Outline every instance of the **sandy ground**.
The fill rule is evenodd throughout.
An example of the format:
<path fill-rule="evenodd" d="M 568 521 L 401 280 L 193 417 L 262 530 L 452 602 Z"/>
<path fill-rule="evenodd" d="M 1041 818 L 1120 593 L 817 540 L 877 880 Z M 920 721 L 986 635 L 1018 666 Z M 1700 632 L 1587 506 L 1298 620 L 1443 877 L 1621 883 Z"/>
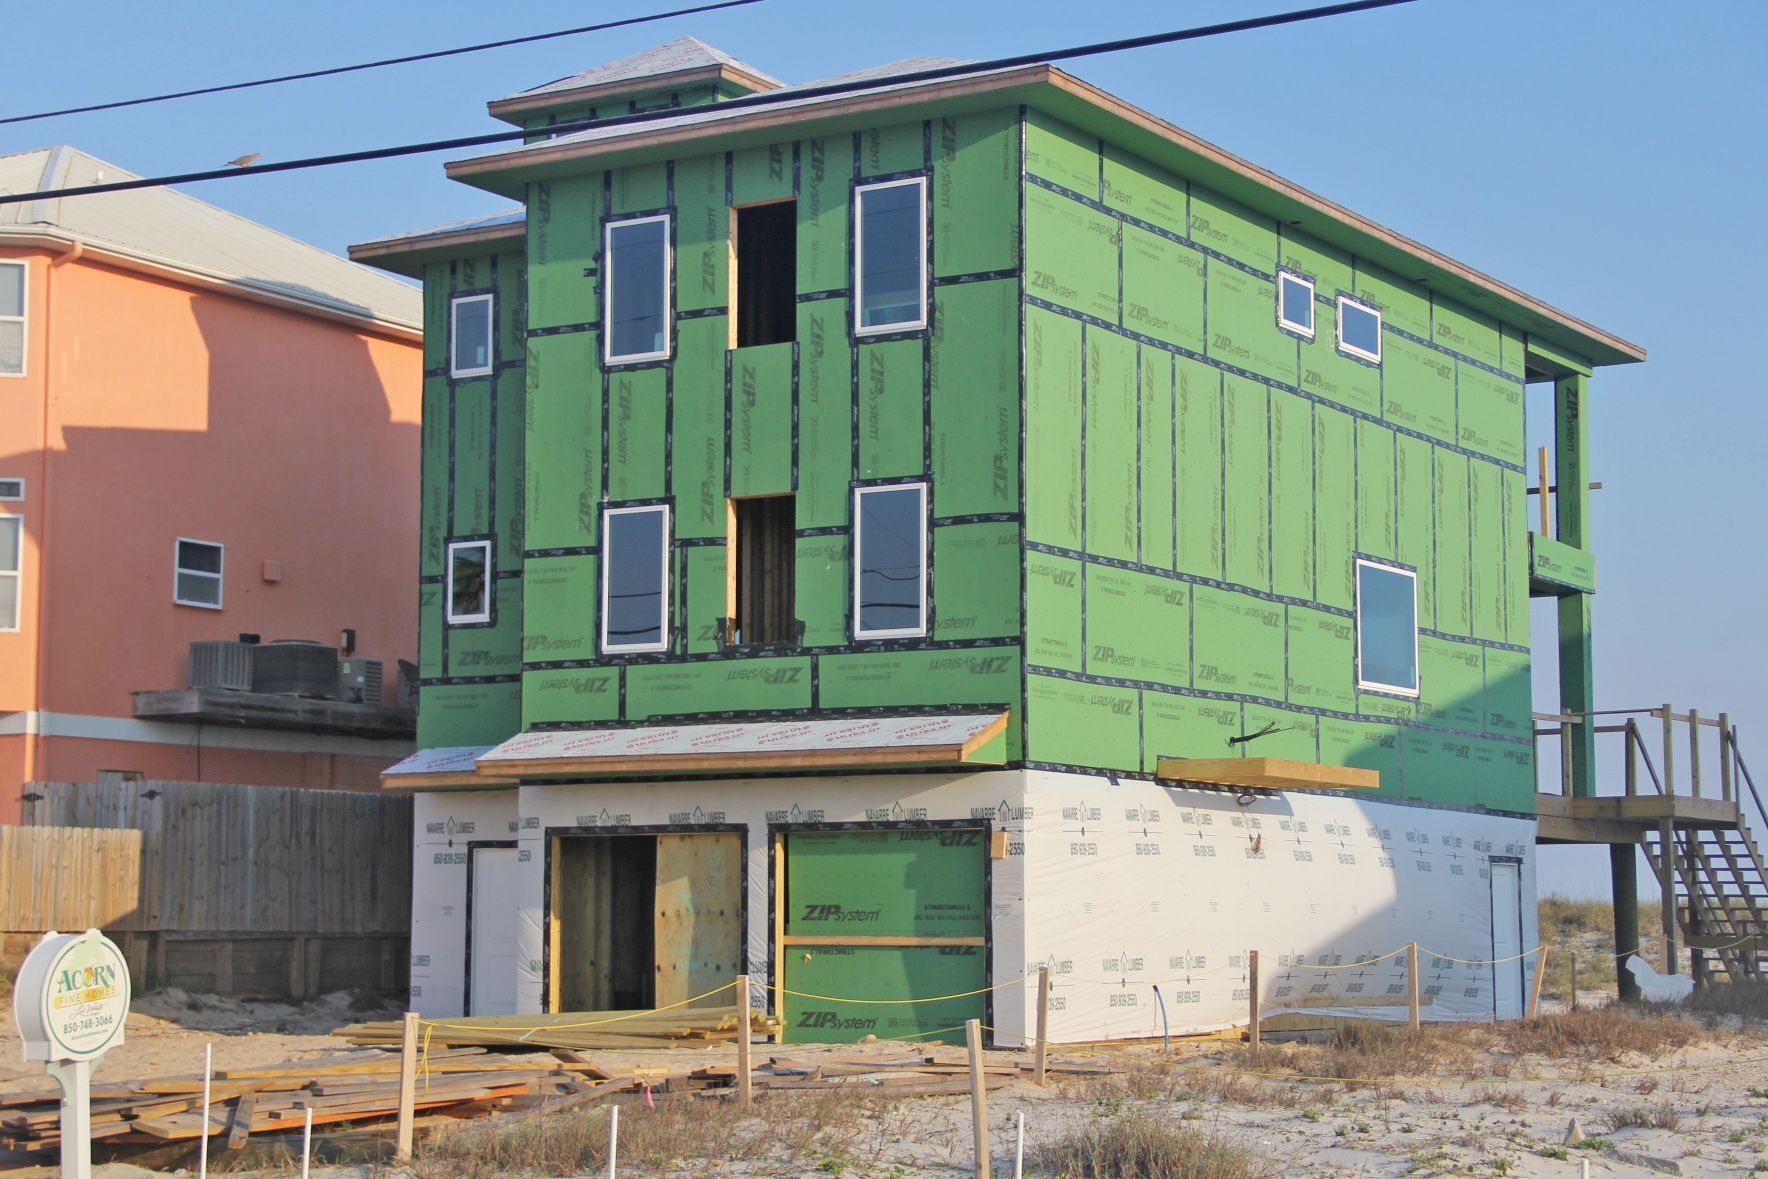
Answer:
<path fill-rule="evenodd" d="M 1592 1176 L 1738 1176 L 1768 1165 L 1768 1031 L 1734 1028 L 1713 1030 L 1696 1046 L 1655 1061 L 1635 1057 L 1597 1063 L 1492 1057 L 1488 1076 L 1482 1058 L 1448 1062 L 1439 1077 L 1372 1086 L 1243 1075 L 1244 1051 L 1238 1044 L 1205 1041 L 1182 1044 L 1170 1056 L 1151 1046 L 1053 1052 L 1053 1058 L 1115 1065 L 1114 1077 L 1061 1079 L 1045 1090 L 1019 1081 L 989 1096 L 996 1176 L 1012 1176 L 1015 1132 L 1023 1114 L 1029 1161 L 1043 1143 L 1141 1111 L 1210 1131 L 1255 1153 L 1274 1175 L 1379 1176 L 1472 1174 L 1576 1177 L 1587 1159 Z M 200 1072 L 204 1043 L 214 1044 L 217 1068 L 335 1055 L 342 1042 L 323 1033 L 338 1024 L 388 1013 L 352 1009 L 348 996 L 334 996 L 300 1008 L 171 994 L 143 997 L 130 1017 L 127 1043 L 106 1057 L 97 1079 L 115 1081 Z M 888 1177 L 892 1179 L 954 1179 L 972 1174 L 969 1101 L 967 1097 L 902 1099 L 867 1108 L 794 1159 L 719 1165 L 692 1160 L 667 1174 Z M 676 1070 L 735 1059 L 727 1047 L 595 1053 L 603 1067 L 661 1066 Z M 8 1026 L 0 1037 L 0 1092 L 43 1089 L 41 1066 L 20 1063 L 16 1036 Z M 797 1059 L 904 1055 L 904 1045 L 874 1044 L 860 1047 L 756 1046 L 757 1060 L 782 1051 Z M 395 1179 L 412 1173 L 401 1167 L 315 1167 L 325 1179 Z M 55 1175 L 50 1160 L 0 1156 L 0 1172 L 28 1177 Z M 1612 1142 L 1615 1150 L 1558 1150 L 1573 1117 L 1586 1134 Z M 126 1179 L 146 1173 L 114 1162 L 97 1172 L 106 1179 Z M 623 1121 L 648 1116 L 642 1104 L 623 1109 Z M 418 1179 L 440 1173 L 424 1166 Z"/>

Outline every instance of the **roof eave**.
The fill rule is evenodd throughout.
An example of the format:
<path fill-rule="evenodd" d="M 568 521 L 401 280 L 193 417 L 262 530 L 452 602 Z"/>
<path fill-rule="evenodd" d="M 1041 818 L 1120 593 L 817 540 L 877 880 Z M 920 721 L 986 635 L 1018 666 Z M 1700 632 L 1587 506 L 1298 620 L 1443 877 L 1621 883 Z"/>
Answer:
<path fill-rule="evenodd" d="M 382 239 L 351 245 L 347 250 L 350 260 L 409 277 L 422 279 L 424 266 L 430 262 L 471 253 L 484 253 L 505 243 L 521 242 L 525 236 L 525 223 L 518 223 L 443 232 L 419 237 Z"/>
<path fill-rule="evenodd" d="M 527 115 L 564 105 L 576 105 L 601 98 L 711 82 L 732 82 L 758 93 L 779 89 L 780 82 L 724 63 L 720 63 L 570 88 L 514 95 L 487 103 L 487 110 L 491 116 L 519 126 Z"/>

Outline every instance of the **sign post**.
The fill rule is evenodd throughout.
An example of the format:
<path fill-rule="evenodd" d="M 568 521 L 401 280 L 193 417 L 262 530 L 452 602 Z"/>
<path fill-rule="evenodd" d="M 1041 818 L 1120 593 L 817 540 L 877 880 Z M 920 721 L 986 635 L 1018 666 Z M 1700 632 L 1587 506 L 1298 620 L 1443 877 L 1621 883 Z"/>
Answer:
<path fill-rule="evenodd" d="M 61 1144 L 63 1179 L 89 1179 L 91 1168 L 90 1082 L 92 1073 L 106 1052 L 124 1042 L 125 1024 L 131 998 L 131 983 L 126 961 L 117 946 L 95 928 L 80 934 L 47 933 L 24 961 L 15 982 L 14 1015 L 23 1042 L 24 1060 L 46 1062 L 46 1071 L 57 1080 L 62 1093 Z"/>

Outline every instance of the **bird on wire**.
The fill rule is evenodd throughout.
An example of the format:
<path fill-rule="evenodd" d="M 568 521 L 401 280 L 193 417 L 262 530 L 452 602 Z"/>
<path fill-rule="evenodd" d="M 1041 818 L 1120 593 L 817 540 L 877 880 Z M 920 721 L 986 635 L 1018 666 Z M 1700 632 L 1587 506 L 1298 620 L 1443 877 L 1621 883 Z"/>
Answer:
<path fill-rule="evenodd" d="M 254 152 L 253 153 L 245 154 L 227 162 L 224 166 L 245 168 L 250 166 L 261 158 L 262 153 Z"/>

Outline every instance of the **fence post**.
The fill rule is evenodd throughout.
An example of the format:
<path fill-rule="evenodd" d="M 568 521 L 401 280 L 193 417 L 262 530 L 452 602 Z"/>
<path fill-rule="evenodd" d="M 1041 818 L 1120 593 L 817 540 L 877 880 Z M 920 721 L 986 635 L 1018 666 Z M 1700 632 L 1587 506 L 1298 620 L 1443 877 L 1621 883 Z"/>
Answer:
<path fill-rule="evenodd" d="M 1721 797 L 1723 801 L 1730 802 L 1733 798 L 1733 789 L 1732 748 L 1730 742 L 1730 730 L 1729 713 L 1721 712 L 1718 717 L 1720 737 L 1719 745 L 1720 761 L 1719 765 L 1720 773 Z"/>
<path fill-rule="evenodd" d="M 1527 1011 L 1526 1018 L 1532 1020 L 1537 1017 L 1540 997 L 1542 989 L 1548 952 L 1548 947 L 1544 943 L 1538 948 L 1536 966 Z"/>
<path fill-rule="evenodd" d="M 1050 995 L 1050 973 L 1048 965 L 1039 969 L 1036 1023 L 1036 1042 L 1034 1048 L 1034 1082 L 1041 1087 L 1046 1084 L 1049 1003 Z"/>
<path fill-rule="evenodd" d="M 1418 945 L 1415 940 L 1407 944 L 1408 992 L 1409 1026 L 1412 1031 L 1419 1031 L 1421 1019 L 1421 1003 L 1418 962 Z"/>
<path fill-rule="evenodd" d="M 408 1010 L 403 1017 L 397 1112 L 396 1158 L 403 1160 L 411 1158 L 413 1145 L 414 1111 L 419 1015 Z"/>
<path fill-rule="evenodd" d="M 1675 830 L 1672 818 L 1662 818 L 1659 824 L 1660 852 L 1660 865 L 1661 917 L 1665 942 L 1665 974 L 1672 975 L 1680 974 L 1680 956 L 1678 944 L 1678 916 L 1675 893 L 1677 874 L 1678 851 L 1675 839 Z"/>
<path fill-rule="evenodd" d="M 1250 1047 L 1256 1049 L 1261 1046 L 1261 1028 L 1259 966 L 1259 950 L 1253 949 L 1248 952 L 1249 1008 L 1248 1042 Z"/>
<path fill-rule="evenodd" d="M 1663 757 L 1663 779 L 1664 795 L 1674 796 L 1674 758 L 1673 721 L 1674 713 L 1670 703 L 1665 702 L 1662 707 Z"/>
<path fill-rule="evenodd" d="M 750 981 L 749 976 L 743 975 L 736 980 L 737 1000 L 737 1084 L 740 1104 L 746 1108 L 752 1104 L 752 1066 L 751 1055 L 752 1023 Z"/>
<path fill-rule="evenodd" d="M 1631 797 L 1637 795 L 1637 744 L 1640 739 L 1635 721 L 1630 717 L 1626 720 L 1624 733 L 1625 751 L 1624 776 L 1626 796 Z"/>
<path fill-rule="evenodd" d="M 986 1107 L 986 1091 L 984 1081 L 980 1020 L 971 1019 L 965 1022 L 969 1059 L 969 1069 L 971 1088 L 975 1160 L 975 1174 L 978 1179 L 991 1179 L 991 1174 Z"/>
<path fill-rule="evenodd" d="M 1690 743 L 1689 750 L 1691 785 L 1692 795 L 1697 798 L 1702 797 L 1702 790 L 1700 773 L 1699 718 L 1698 710 L 1691 708 L 1688 717 L 1690 729 Z"/>

